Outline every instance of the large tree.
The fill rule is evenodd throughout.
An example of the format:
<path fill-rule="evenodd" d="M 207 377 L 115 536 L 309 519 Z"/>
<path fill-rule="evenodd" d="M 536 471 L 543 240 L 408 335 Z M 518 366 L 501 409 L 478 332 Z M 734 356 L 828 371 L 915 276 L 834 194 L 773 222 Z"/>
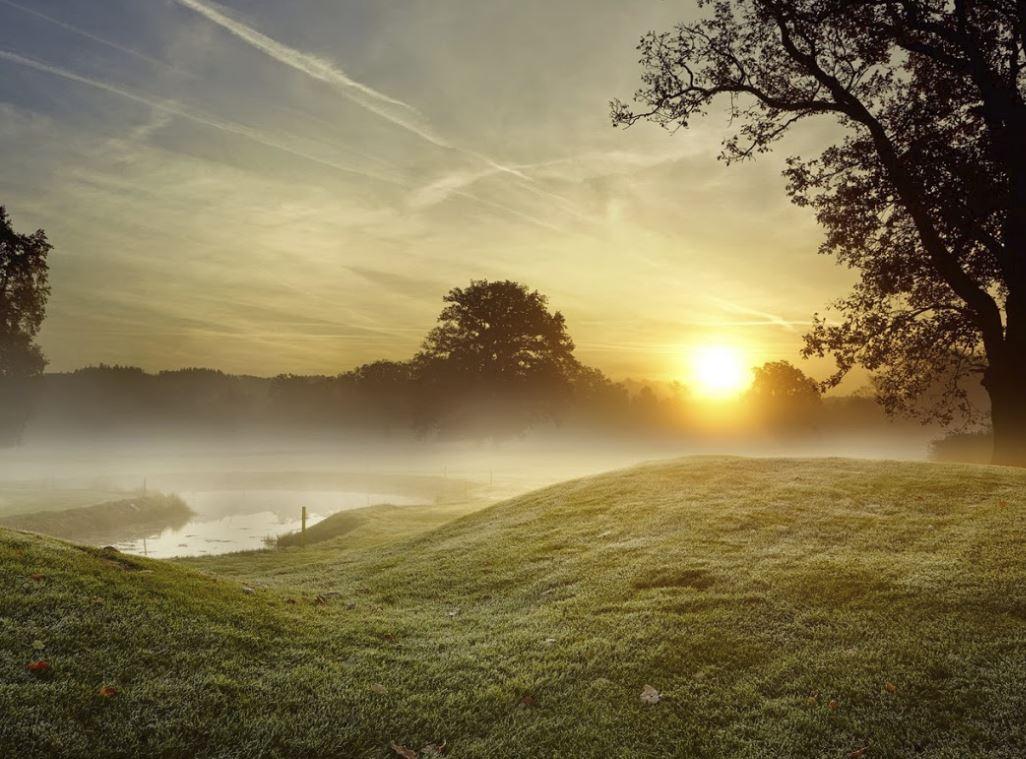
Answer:
<path fill-rule="evenodd" d="M 35 340 L 44 318 L 47 299 L 49 294 L 47 257 L 51 247 L 43 229 L 28 235 L 16 233 L 5 208 L 0 205 L 0 444 L 17 442 L 27 419 L 33 378 L 40 374 L 45 366 L 45 359 Z"/>
<path fill-rule="evenodd" d="M 455 288 L 445 295 L 437 325 L 428 335 L 414 362 L 415 373 L 421 385 L 421 396 L 428 399 L 424 425 L 474 427 L 484 431 L 519 432 L 536 417 L 551 412 L 554 403 L 566 399 L 581 368 L 573 354 L 574 344 L 567 331 L 563 314 L 549 311 L 546 296 L 514 281 L 477 281 L 464 288 Z"/>
<path fill-rule="evenodd" d="M 833 355 L 839 368 L 833 383 L 858 364 L 875 373 L 878 396 L 889 411 L 918 411 L 947 422 L 968 408 L 967 382 L 980 378 L 989 396 L 997 463 L 1026 465 L 1026 74 L 1026 4 L 1021 0 L 745 0 L 736 2 L 701 2 L 704 18 L 666 33 L 646 35 L 639 48 L 644 72 L 638 110 L 616 100 L 613 104 L 614 123 L 627 126 L 643 119 L 683 128 L 721 100 L 736 128 L 724 142 L 724 158 L 739 161 L 766 151 L 798 122 L 815 117 L 831 117 L 839 124 L 838 139 L 820 154 L 790 158 L 787 171 L 789 193 L 797 203 L 813 207 L 827 232 L 822 249 L 860 273 L 852 293 L 835 304 L 841 316 L 837 323 L 818 318 L 806 341 L 806 355 Z"/>

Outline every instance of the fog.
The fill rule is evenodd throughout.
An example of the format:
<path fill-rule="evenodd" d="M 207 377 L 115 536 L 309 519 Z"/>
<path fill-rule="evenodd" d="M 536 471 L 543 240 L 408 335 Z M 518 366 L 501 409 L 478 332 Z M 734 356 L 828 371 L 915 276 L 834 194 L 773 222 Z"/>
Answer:
<path fill-rule="evenodd" d="M 30 431 L 20 446 L 5 449 L 0 457 L 0 524 L 157 557 L 199 555 L 265 548 L 277 536 L 300 529 L 301 509 L 307 506 L 310 526 L 337 512 L 386 504 L 401 506 L 460 504 L 471 510 L 553 483 L 656 460 L 692 455 L 841 456 L 880 458 L 925 458 L 931 434 L 926 430 L 894 425 L 860 433 L 801 435 L 782 440 L 740 434 L 598 434 L 572 430 L 535 430 L 502 440 L 430 439 L 416 436 L 314 431 L 270 434 L 189 434 L 179 433 L 67 435 Z M 179 496 L 187 511 L 169 511 L 152 499 L 158 494 Z"/>

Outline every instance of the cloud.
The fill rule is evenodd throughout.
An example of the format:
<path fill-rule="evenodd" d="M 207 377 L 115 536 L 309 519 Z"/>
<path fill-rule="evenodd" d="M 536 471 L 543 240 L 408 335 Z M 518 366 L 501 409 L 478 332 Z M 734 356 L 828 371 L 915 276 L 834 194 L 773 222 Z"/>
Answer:
<path fill-rule="evenodd" d="M 725 310 L 737 313 L 761 317 L 765 321 L 753 322 L 741 322 L 735 324 L 756 325 L 765 324 L 778 326 L 789 332 L 796 333 L 795 325 L 804 326 L 809 324 L 808 320 L 802 321 L 787 320 L 778 315 L 743 306 L 723 299 L 710 296 L 710 300 Z"/>
<path fill-rule="evenodd" d="M 420 115 L 416 108 L 353 79 L 335 64 L 317 56 L 289 47 L 197 0 L 176 0 L 179 4 L 200 14 L 238 38 L 278 61 L 315 79 L 339 87 L 343 94 L 369 111 L 439 147 L 452 147 L 449 143 L 435 134 L 425 125 L 418 123 Z"/>
<path fill-rule="evenodd" d="M 245 125 L 185 109 L 178 104 L 171 101 L 160 100 L 126 90 L 116 85 L 81 75 L 63 68 L 25 57 L 7 50 L 0 50 L 0 59 L 74 82 L 86 85 L 220 131 L 242 137 L 257 143 L 345 173 L 357 175 L 392 184 L 401 184 L 398 180 L 351 166 L 345 165 L 301 151 L 271 138 Z"/>

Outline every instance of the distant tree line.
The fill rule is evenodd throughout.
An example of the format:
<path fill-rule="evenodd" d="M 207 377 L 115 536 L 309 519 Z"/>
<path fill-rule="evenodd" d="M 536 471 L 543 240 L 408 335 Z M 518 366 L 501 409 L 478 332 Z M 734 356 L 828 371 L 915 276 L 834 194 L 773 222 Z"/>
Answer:
<path fill-rule="evenodd" d="M 148 373 L 137 367 L 100 365 L 66 373 L 43 374 L 46 362 L 35 340 L 43 320 L 49 291 L 47 257 L 51 248 L 43 230 L 27 235 L 16 233 L 4 209 L 0 207 L 0 445 L 17 444 L 27 429 L 39 436 L 165 435 L 174 432 L 218 436 L 259 431 L 334 434 L 412 435 L 483 439 L 509 438 L 533 429 L 600 430 L 605 434 L 679 435 L 699 431 L 701 421 L 683 386 L 612 381 L 600 371 L 577 360 L 563 314 L 549 309 L 546 296 L 514 281 L 475 281 L 446 293 L 436 326 L 429 331 L 419 351 L 408 361 L 378 360 L 334 376 L 282 375 L 271 379 L 229 375 L 213 369 L 195 368 Z M 807 434 L 878 418 L 869 399 L 823 402 L 818 385 L 788 362 L 773 362 L 756 369 L 754 383 L 741 405 L 750 428 L 778 435 Z M 857 416 L 846 413 L 852 403 L 864 407 Z"/>
<path fill-rule="evenodd" d="M 474 281 L 467 287 L 450 290 L 435 328 L 429 332 L 419 352 L 408 361 L 379 360 L 333 376 L 282 375 L 272 378 L 236 376 L 209 369 L 196 368 L 148 373 L 136 367 L 102 365 L 41 377 L 33 433 L 103 435 L 178 433 L 221 435 L 259 431 L 290 431 L 301 433 L 500 439 L 522 434 L 529 430 L 600 431 L 604 434 L 682 435 L 699 430 L 696 409 L 683 386 L 610 381 L 600 370 L 579 363 L 562 314 L 550 310 L 544 295 L 512 281 Z M 800 435 L 841 426 L 883 421 L 871 398 L 821 400 L 818 384 L 788 362 L 773 362 L 756 369 L 753 386 L 739 404 L 751 428 L 776 435 Z"/>

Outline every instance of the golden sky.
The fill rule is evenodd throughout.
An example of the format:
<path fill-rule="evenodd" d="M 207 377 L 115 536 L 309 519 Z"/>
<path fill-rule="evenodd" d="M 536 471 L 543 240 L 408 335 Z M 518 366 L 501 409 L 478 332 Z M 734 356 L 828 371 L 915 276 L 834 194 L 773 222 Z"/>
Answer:
<path fill-rule="evenodd" d="M 22 232 L 42 225 L 53 241 L 51 306 L 41 341 L 55 371 L 106 361 L 154 369 L 204 365 L 244 374 L 335 373 L 371 359 L 409 357 L 432 324 L 446 290 L 475 278 L 512 278 L 539 289 L 566 315 L 580 358 L 617 378 L 685 379 L 690 346 L 722 343 L 741 346 L 753 362 L 797 357 L 809 316 L 845 291 L 850 275 L 816 252 L 821 234 L 810 214 L 788 204 L 780 171 L 784 156 L 823 141 L 827 124 L 797 132 L 772 157 L 730 168 L 714 160 L 727 123 L 718 114 L 676 135 L 647 125 L 621 132 L 609 126 L 607 100 L 632 94 L 640 75 L 634 47 L 640 35 L 696 13 L 692 2 L 597 0 L 224 0 L 104 1 L 0 0 L 0 197 Z M 822 377 L 827 365 L 804 367 Z"/>

